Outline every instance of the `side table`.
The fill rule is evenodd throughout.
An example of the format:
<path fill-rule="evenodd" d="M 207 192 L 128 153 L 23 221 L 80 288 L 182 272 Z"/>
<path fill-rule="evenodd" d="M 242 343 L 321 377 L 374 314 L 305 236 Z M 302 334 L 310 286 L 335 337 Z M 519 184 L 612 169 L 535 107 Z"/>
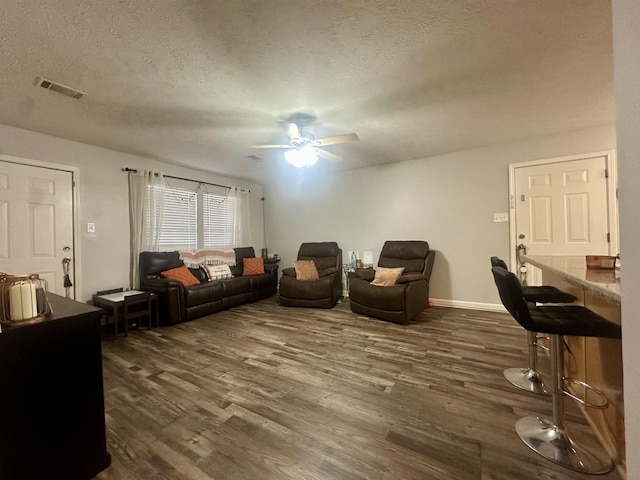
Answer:
<path fill-rule="evenodd" d="M 350 264 L 343 264 L 342 267 L 344 275 L 345 280 L 342 285 L 345 285 L 346 290 L 343 291 L 343 298 L 345 298 L 349 296 L 349 273 L 355 272 L 355 267 L 354 267 Z"/>
<path fill-rule="evenodd" d="M 357 270 L 368 269 L 373 269 L 375 265 L 371 264 L 364 264 L 360 267 L 355 267 L 350 264 L 343 264 L 342 268 L 345 276 L 345 282 L 343 283 L 346 287 L 346 291 L 343 297 L 346 298 L 349 294 L 350 290 L 349 289 L 349 273 L 353 273 Z"/>
<path fill-rule="evenodd" d="M 94 306 L 103 308 L 108 311 L 111 310 L 110 317 L 114 320 L 115 338 L 118 338 L 118 327 L 120 312 L 124 304 L 124 297 L 128 295 L 133 295 L 146 292 L 135 290 L 130 290 L 126 291 L 102 295 L 94 295 L 93 300 Z M 158 294 L 149 291 L 153 312 L 152 317 L 154 321 L 156 328 L 159 324 L 158 299 Z M 152 325 L 151 318 L 149 322 L 150 327 Z"/>

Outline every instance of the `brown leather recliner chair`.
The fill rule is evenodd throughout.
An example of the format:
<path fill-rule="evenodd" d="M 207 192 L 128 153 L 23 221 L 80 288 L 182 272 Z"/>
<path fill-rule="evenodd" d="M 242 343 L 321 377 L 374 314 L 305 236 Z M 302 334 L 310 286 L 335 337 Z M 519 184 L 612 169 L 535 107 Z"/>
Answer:
<path fill-rule="evenodd" d="M 404 267 L 404 271 L 394 286 L 378 286 L 370 284 L 374 279 L 375 273 L 374 269 L 359 269 L 349 274 L 350 305 L 353 312 L 366 315 L 401 324 L 406 324 L 416 317 L 428 306 L 429 298 L 429 280 L 431 275 L 435 254 L 429 247 L 428 243 L 424 241 L 386 241 L 379 257 L 378 267 L 391 268 Z"/>
<path fill-rule="evenodd" d="M 302 243 L 298 252 L 297 260 L 313 260 L 317 269 L 319 278 L 315 280 L 301 280 L 296 278 L 296 268 L 284 268 L 280 282 L 279 303 L 283 306 L 327 308 L 334 307 L 342 295 L 342 252 L 336 242 L 311 242 Z"/>

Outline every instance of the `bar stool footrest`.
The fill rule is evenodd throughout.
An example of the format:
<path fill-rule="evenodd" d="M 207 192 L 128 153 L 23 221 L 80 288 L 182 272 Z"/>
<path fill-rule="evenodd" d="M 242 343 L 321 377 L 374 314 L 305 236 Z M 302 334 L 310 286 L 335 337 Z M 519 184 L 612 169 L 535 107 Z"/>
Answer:
<path fill-rule="evenodd" d="M 611 460 L 605 453 L 574 443 L 565 430 L 560 430 L 548 420 L 531 416 L 519 419 L 516 423 L 516 432 L 524 443 L 535 452 L 547 459 L 569 469 L 588 474 L 604 474 L 610 471 L 613 466 Z"/>
<path fill-rule="evenodd" d="M 548 341 L 546 342 L 550 342 L 550 338 L 548 335 L 544 335 L 536 334 L 536 344 L 535 346 L 546 352 L 550 351 L 549 347 L 546 346 L 538 342 L 542 339 Z"/>
<path fill-rule="evenodd" d="M 581 398 L 567 390 L 563 390 L 564 395 L 565 395 L 585 406 L 585 407 L 597 409 L 606 409 L 608 406 L 608 400 L 605 394 L 600 390 L 585 382 L 572 378 L 568 377 L 564 377 L 564 381 L 567 382 L 579 385 L 591 391 L 602 399 L 602 402 L 598 404 L 589 402 L 585 399 Z"/>

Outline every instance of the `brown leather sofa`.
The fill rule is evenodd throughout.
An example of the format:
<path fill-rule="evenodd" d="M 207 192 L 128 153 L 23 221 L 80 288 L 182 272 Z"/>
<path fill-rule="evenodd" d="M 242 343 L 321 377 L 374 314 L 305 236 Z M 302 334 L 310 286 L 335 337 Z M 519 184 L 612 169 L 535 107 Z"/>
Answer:
<path fill-rule="evenodd" d="M 319 278 L 315 280 L 300 280 L 296 278 L 296 268 L 289 268 L 283 269 L 283 274 L 280 281 L 279 302 L 281 306 L 328 308 L 334 307 L 342 295 L 342 254 L 341 250 L 336 242 L 310 242 L 302 243 L 298 252 L 297 260 L 313 260 L 318 271 Z"/>
<path fill-rule="evenodd" d="M 432 271 L 435 254 L 426 241 L 386 241 L 380 255 L 378 266 L 387 268 L 404 267 L 403 273 L 393 286 L 382 286 L 370 285 L 374 279 L 375 273 L 373 269 L 359 269 L 349 274 L 349 285 L 350 305 L 353 312 L 366 315 L 401 324 L 406 324 L 416 317 L 428 306 L 429 298 L 429 281 Z"/>
<path fill-rule="evenodd" d="M 236 265 L 230 267 L 233 278 L 221 280 L 208 281 L 206 274 L 202 268 L 188 268 L 202 284 L 185 287 L 181 282 L 161 277 L 160 272 L 184 265 L 177 251 L 167 252 L 141 252 L 139 257 L 140 289 L 156 293 L 159 298 L 159 317 L 161 325 L 168 325 L 190 320 L 238 305 L 272 296 L 277 292 L 278 264 L 264 264 L 265 273 L 260 275 L 242 276 L 244 258 L 256 256 L 253 247 L 234 248 L 236 256 Z"/>

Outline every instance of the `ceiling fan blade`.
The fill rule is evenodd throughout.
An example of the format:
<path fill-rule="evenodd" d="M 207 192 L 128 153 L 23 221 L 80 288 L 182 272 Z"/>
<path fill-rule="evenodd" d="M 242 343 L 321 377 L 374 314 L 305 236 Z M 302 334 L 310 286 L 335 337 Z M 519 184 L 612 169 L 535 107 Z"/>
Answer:
<path fill-rule="evenodd" d="M 347 134 L 327 137 L 313 140 L 313 146 L 325 146 L 337 144 L 360 140 L 356 133 L 350 133 L 352 134 Z"/>
<path fill-rule="evenodd" d="M 288 145 L 269 144 L 266 144 L 262 145 L 252 145 L 251 148 L 260 149 L 266 149 L 273 148 L 286 149 L 295 148 L 291 145 L 287 144 Z"/>
<path fill-rule="evenodd" d="M 342 157 L 339 156 L 325 150 L 318 148 L 316 150 L 319 157 L 326 159 L 333 162 L 337 162 L 342 160 Z"/>

